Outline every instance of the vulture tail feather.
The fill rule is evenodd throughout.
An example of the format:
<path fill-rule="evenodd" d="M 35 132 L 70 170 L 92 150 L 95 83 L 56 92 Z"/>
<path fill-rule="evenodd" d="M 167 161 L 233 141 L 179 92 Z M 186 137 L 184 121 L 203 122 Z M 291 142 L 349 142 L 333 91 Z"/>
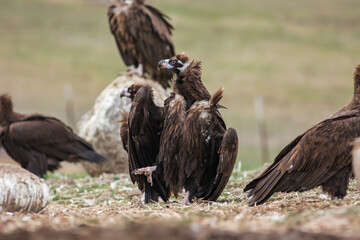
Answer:
<path fill-rule="evenodd" d="M 254 206 L 255 204 L 258 205 L 263 203 L 271 197 L 273 193 L 273 189 L 278 182 L 281 178 L 282 176 L 281 172 L 277 170 L 274 170 L 267 175 L 259 182 L 258 183 L 252 191 L 251 193 L 252 197 L 249 202 L 249 206 Z"/>
<path fill-rule="evenodd" d="M 78 154 L 80 157 L 90 162 L 98 163 L 99 164 L 103 162 L 106 158 L 106 157 L 98 153 L 93 150 L 89 150 Z"/>
<path fill-rule="evenodd" d="M 210 105 L 213 106 L 218 104 L 222 98 L 223 96 L 224 88 L 219 88 L 211 97 L 210 101 Z"/>
<path fill-rule="evenodd" d="M 150 183 L 146 182 L 145 183 L 145 204 L 147 204 L 153 201 L 157 202 L 158 200 L 159 195 L 158 194 L 154 188 L 152 187 Z"/>

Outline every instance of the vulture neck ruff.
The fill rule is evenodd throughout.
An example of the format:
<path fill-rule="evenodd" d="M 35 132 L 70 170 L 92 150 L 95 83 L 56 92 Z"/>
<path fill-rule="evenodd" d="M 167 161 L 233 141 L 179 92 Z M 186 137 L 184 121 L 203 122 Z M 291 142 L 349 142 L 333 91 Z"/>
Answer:
<path fill-rule="evenodd" d="M 181 72 L 179 73 L 182 73 L 186 70 L 189 65 L 190 65 L 191 61 L 189 61 L 184 64 L 179 60 L 179 61 L 184 65 L 180 68 L 177 69 Z"/>
<path fill-rule="evenodd" d="M 13 104 L 10 96 L 6 95 L 2 95 L 1 97 L 0 95 L 0 125 L 4 126 L 11 123 L 12 122 L 16 121 L 22 117 L 24 115 L 13 112 Z"/>
<path fill-rule="evenodd" d="M 184 70 L 177 75 L 177 79 L 175 81 L 174 88 L 175 92 L 183 96 L 187 104 L 187 109 L 189 109 L 194 102 L 204 100 L 209 100 L 211 96 L 202 82 L 201 77 L 202 72 L 201 71 L 201 61 L 192 60 Z"/>

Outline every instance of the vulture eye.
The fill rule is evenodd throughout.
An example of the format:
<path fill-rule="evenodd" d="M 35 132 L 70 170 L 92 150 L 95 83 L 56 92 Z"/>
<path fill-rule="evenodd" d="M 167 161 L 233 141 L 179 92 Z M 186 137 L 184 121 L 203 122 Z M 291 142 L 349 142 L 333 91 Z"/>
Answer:
<path fill-rule="evenodd" d="M 169 64 L 174 65 L 175 65 L 177 61 L 174 59 L 170 59 L 169 62 Z"/>
<path fill-rule="evenodd" d="M 134 92 L 133 91 L 132 88 L 129 88 L 128 91 L 130 93 Z"/>

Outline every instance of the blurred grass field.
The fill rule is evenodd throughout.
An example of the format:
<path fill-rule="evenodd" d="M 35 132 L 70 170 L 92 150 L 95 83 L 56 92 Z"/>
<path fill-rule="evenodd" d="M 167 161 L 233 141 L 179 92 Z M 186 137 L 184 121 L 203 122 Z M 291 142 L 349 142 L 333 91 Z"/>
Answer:
<path fill-rule="evenodd" d="M 226 89 L 222 103 L 229 108 L 222 113 L 228 126 L 236 127 L 240 138 L 239 156 L 244 170 L 259 167 L 261 162 L 258 133 L 253 102 L 255 96 L 264 96 L 266 123 L 268 127 L 271 159 L 290 141 L 307 128 L 344 106 L 351 98 L 353 90 L 352 74 L 356 64 L 360 62 L 360 1 L 354 0 L 287 1 L 283 0 L 229 0 L 217 1 L 213 0 L 201 1 L 149 0 L 148 2 L 158 8 L 171 17 L 175 29 L 173 38 L 177 52 L 186 51 L 194 58 L 203 61 L 203 81 L 212 93 L 222 86 Z M 0 93 L 10 93 L 19 112 L 39 112 L 57 117 L 65 121 L 64 84 L 68 82 L 72 83 L 75 95 L 74 100 L 77 120 L 92 106 L 96 97 L 118 74 L 126 69 L 118 53 L 107 23 L 106 6 L 87 0 L 1 0 L 0 5 Z"/>

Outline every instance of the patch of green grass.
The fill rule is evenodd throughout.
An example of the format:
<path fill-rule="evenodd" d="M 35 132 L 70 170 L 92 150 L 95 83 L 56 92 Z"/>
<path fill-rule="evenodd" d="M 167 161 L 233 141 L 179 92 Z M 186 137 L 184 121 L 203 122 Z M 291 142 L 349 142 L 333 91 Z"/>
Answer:
<path fill-rule="evenodd" d="M 53 173 L 49 172 L 45 175 L 45 179 L 78 179 L 87 177 L 91 176 L 86 172 L 82 172 L 70 173 Z"/>

